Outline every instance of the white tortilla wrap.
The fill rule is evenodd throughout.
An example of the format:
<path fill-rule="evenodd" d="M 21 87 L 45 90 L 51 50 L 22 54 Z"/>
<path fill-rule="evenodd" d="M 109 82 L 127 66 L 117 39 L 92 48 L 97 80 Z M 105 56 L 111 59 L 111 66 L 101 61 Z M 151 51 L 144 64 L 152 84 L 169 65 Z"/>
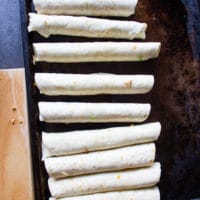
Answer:
<path fill-rule="evenodd" d="M 114 148 L 126 146 L 130 145 L 156 141 L 160 135 L 161 129 L 161 125 L 158 121 L 154 123 L 151 123 L 133 126 L 116 127 L 112 128 L 94 130 L 76 131 L 61 133 L 50 133 L 44 132 L 42 133 L 43 153 L 43 158 L 54 156 L 69 155 L 94 151 Z"/>
<path fill-rule="evenodd" d="M 156 187 L 153 188 L 129 190 L 130 191 L 119 191 L 102 193 L 86 195 L 71 197 L 62 198 L 56 199 L 58 200 L 160 200 L 160 192 L 158 188 Z M 57 200 L 54 198 L 52 197 L 48 199 L 51 200 Z"/>
<path fill-rule="evenodd" d="M 78 175 L 89 174 L 98 172 L 115 171 L 124 169 L 128 169 L 141 167 L 148 166 L 152 165 L 155 159 L 155 150 L 156 152 L 155 145 L 152 143 L 148 144 L 145 144 L 126 147 L 109 150 L 94 152 L 85 154 L 71 155 L 72 156 L 54 157 L 45 159 L 45 167 L 50 177 L 59 178 Z"/>
<path fill-rule="evenodd" d="M 125 75 L 103 74 L 66 74 L 44 73 L 35 73 L 35 82 L 38 88 L 42 94 L 49 95 L 85 95 L 108 94 L 141 94 L 149 92 L 152 88 L 154 84 L 154 76 L 150 75 Z"/>
<path fill-rule="evenodd" d="M 29 24 L 28 28 L 29 32 L 36 31 L 45 37 L 49 37 L 51 35 L 58 35 L 81 36 L 85 37 L 106 38 L 130 39 L 131 40 L 135 38 L 142 39 L 146 38 L 145 32 L 147 28 L 147 24 L 133 21 L 112 20 L 104 19 L 91 18 L 85 17 L 63 16 L 59 16 L 53 15 L 54 16 L 36 14 L 34 13 L 29 13 Z"/>
<path fill-rule="evenodd" d="M 57 14 L 72 15 L 76 15 L 97 16 L 120 16 L 124 17 L 129 16 L 135 13 L 135 10 L 138 0 L 99 0 L 101 1 L 95 0 L 44 0 L 33 0 L 35 7 L 35 8 L 38 13 L 45 14 Z"/>
<path fill-rule="evenodd" d="M 142 168 L 131 170 L 112 172 L 103 173 L 88 175 L 73 177 L 72 178 L 60 179 L 57 180 L 52 178 L 49 179 L 48 183 L 51 195 L 57 198 L 64 197 L 77 196 L 85 194 L 91 194 L 95 193 L 122 190 L 129 190 L 139 188 L 143 188 L 150 187 L 156 185 L 159 181 L 161 172 L 160 163 L 155 163 L 150 167 Z"/>
<path fill-rule="evenodd" d="M 109 122 L 142 122 L 147 119 L 150 113 L 151 108 L 151 104 L 146 104 L 124 103 L 77 103 L 55 102 L 39 102 L 40 120 L 42 121 L 54 123 L 85 123 L 92 122 L 90 123 Z"/>
<path fill-rule="evenodd" d="M 68 63 L 91 62 L 107 62 L 128 61 L 143 61 L 155 58 L 157 58 L 159 54 L 161 45 L 159 42 L 142 42 L 144 43 L 136 42 L 90 42 L 74 43 L 33 43 L 34 55 L 34 62 L 44 61 L 48 62 L 61 63 Z"/>

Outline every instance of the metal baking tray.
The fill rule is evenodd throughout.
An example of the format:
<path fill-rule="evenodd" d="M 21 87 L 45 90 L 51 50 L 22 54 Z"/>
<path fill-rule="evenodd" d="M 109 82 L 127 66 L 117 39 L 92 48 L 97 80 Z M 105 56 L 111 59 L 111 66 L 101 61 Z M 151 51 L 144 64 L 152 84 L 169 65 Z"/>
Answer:
<path fill-rule="evenodd" d="M 200 21 L 199 2 L 195 0 L 140 0 L 135 15 L 127 19 L 148 23 L 147 41 L 158 41 L 162 42 L 162 46 L 161 53 L 158 59 L 144 62 L 95 63 L 61 64 L 53 64 L 43 62 L 33 65 L 32 60 L 32 42 L 70 42 L 77 41 L 81 42 L 88 41 L 109 41 L 104 39 L 92 39 L 77 37 L 69 37 L 53 36 L 46 39 L 35 33 L 27 34 L 27 28 L 28 18 L 27 13 L 34 10 L 31 0 L 24 1 L 20 0 L 21 4 L 21 17 L 23 37 L 24 61 L 26 69 L 28 93 L 29 112 L 33 166 L 35 194 L 37 200 L 44 200 L 48 199 L 49 195 L 47 184 L 47 177 L 41 158 L 41 131 L 68 131 L 78 129 L 87 129 L 102 128 L 119 125 L 115 123 L 110 124 L 47 124 L 39 122 L 37 104 L 38 100 L 59 101 L 105 102 L 150 102 L 152 105 L 152 112 L 147 122 L 156 121 L 160 121 L 162 125 L 162 132 L 157 144 L 157 152 L 156 159 L 162 163 L 162 175 L 160 184 L 161 196 L 161 200 L 191 200 L 189 199 L 200 197 L 200 72 Z M 121 74 L 154 74 L 155 78 L 155 86 L 151 93 L 143 95 L 105 95 L 72 97 L 68 96 L 52 97 L 42 96 L 34 85 L 34 72 L 84 73 L 96 73 L 101 72 Z"/>

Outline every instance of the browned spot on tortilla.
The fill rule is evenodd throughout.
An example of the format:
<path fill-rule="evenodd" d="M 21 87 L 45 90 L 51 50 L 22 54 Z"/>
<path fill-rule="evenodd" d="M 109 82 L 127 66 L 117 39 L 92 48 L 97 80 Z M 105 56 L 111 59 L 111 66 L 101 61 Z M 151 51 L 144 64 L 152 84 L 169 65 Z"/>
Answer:
<path fill-rule="evenodd" d="M 124 84 L 129 88 L 133 87 L 132 86 L 132 81 L 129 81 Z"/>
<path fill-rule="evenodd" d="M 117 175 L 117 179 L 120 180 L 121 179 L 121 175 Z"/>
<path fill-rule="evenodd" d="M 48 27 L 48 23 L 45 21 L 44 20 L 44 25 Z"/>
<path fill-rule="evenodd" d="M 84 149 L 84 152 L 88 153 L 89 151 L 89 150 L 86 146 Z"/>
<path fill-rule="evenodd" d="M 132 49 L 135 50 L 138 48 L 135 46 L 133 46 Z"/>

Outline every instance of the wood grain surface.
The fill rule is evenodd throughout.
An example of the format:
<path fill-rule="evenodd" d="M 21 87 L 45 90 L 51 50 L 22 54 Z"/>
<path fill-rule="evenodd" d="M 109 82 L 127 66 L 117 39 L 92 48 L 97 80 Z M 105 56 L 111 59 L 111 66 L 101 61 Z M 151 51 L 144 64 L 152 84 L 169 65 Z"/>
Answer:
<path fill-rule="evenodd" d="M 27 113 L 26 91 L 25 84 L 25 73 L 24 69 L 16 69 L 12 70 L 0 70 L 0 200 L 33 200 L 33 194 L 31 168 L 31 159 L 30 154 L 29 135 Z"/>

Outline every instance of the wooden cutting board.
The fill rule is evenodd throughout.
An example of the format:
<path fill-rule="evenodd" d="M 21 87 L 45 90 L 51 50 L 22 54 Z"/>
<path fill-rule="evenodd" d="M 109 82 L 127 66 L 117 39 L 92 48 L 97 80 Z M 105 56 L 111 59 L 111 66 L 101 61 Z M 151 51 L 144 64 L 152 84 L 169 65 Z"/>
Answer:
<path fill-rule="evenodd" d="M 20 69 L 12 69 L 0 70 L 0 200 L 33 200 L 33 187 L 31 163 L 31 156 L 29 138 L 29 133 L 27 111 L 26 93 L 25 76 L 25 72 L 24 67 Z"/>

